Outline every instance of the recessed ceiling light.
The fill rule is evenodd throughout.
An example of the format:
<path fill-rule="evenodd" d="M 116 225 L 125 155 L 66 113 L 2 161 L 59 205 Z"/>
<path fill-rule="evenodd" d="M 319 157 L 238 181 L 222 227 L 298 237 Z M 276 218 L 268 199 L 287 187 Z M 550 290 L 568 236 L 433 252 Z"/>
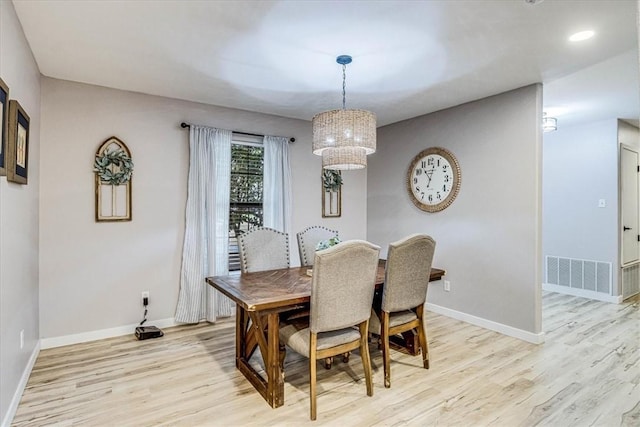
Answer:
<path fill-rule="evenodd" d="M 591 30 L 586 30 L 588 31 L 584 31 L 578 32 L 574 34 L 569 37 L 569 41 L 574 42 L 583 41 L 592 38 L 595 34 L 595 32 Z"/>

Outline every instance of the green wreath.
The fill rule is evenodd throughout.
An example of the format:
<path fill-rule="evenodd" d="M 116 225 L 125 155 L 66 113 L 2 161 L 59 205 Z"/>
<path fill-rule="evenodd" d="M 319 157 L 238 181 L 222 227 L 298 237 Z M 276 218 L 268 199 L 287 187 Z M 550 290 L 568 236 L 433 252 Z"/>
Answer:
<path fill-rule="evenodd" d="M 126 184 L 131 178 L 133 170 L 133 163 L 131 159 L 123 149 L 119 149 L 111 151 L 104 151 L 101 155 L 97 155 L 94 164 L 94 172 L 96 172 L 102 182 L 113 185 L 119 185 Z"/>
<path fill-rule="evenodd" d="M 338 191 L 343 183 L 342 177 L 338 171 L 325 169 L 323 172 L 323 176 L 322 178 L 324 190 L 330 192 L 334 192 Z"/>

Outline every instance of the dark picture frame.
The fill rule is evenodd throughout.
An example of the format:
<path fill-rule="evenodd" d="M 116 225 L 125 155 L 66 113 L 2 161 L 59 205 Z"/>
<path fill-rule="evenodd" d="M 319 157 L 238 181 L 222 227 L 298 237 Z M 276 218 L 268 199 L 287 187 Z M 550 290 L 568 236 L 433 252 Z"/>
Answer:
<path fill-rule="evenodd" d="M 9 113 L 8 109 L 9 95 L 9 89 L 5 82 L 0 77 L 0 176 L 6 176 L 6 159 L 8 135 L 8 117 Z"/>
<path fill-rule="evenodd" d="M 26 185 L 28 180 L 29 146 L 29 123 L 30 119 L 28 115 L 21 106 L 17 100 L 9 100 L 8 136 L 6 165 L 7 181 Z"/>

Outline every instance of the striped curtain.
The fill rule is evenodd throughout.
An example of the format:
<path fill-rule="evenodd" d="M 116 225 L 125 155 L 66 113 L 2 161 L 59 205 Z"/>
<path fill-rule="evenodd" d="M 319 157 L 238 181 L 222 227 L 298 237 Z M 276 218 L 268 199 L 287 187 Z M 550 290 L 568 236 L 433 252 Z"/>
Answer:
<path fill-rule="evenodd" d="M 228 224 L 230 181 L 231 146 L 232 131 L 192 125 L 190 129 L 190 155 L 186 217 L 179 295 L 175 318 L 176 322 L 189 323 L 197 323 L 202 320 L 213 322 L 219 317 L 232 315 L 235 308 L 233 302 L 205 283 L 205 277 L 228 274 Z"/>

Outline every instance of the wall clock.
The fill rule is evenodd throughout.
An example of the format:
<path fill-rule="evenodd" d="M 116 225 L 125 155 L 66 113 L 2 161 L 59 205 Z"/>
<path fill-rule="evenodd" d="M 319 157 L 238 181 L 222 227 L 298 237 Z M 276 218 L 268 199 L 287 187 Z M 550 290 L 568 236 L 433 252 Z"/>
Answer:
<path fill-rule="evenodd" d="M 437 212 L 445 209 L 453 202 L 459 191 L 461 180 L 461 173 L 458 161 L 450 151 L 439 147 L 431 147 L 420 152 L 414 157 L 407 171 L 407 189 L 412 202 L 420 209 L 427 212 Z"/>

